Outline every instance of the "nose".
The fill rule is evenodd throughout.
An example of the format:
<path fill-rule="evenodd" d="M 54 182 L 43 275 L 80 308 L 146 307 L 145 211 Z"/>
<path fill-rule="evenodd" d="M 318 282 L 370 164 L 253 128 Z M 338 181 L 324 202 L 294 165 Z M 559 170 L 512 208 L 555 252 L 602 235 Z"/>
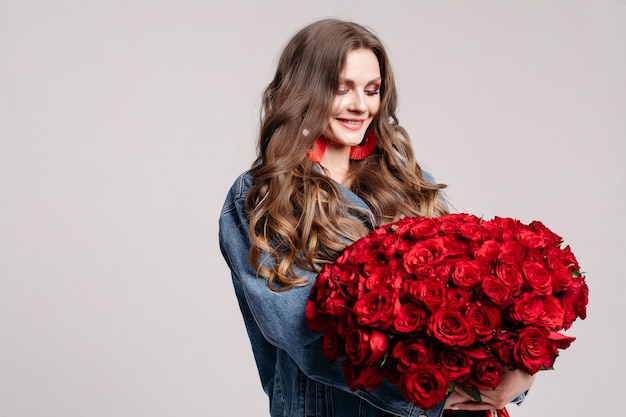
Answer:
<path fill-rule="evenodd" d="M 354 91 L 351 95 L 350 99 L 351 99 L 349 110 L 360 113 L 366 112 L 367 108 L 365 97 L 365 92 Z"/>

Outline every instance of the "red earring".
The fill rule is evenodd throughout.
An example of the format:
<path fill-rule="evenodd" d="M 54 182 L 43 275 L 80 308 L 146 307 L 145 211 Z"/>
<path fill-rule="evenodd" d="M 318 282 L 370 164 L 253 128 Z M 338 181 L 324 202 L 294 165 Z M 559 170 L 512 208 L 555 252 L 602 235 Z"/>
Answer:
<path fill-rule="evenodd" d="M 316 139 L 314 147 L 312 150 L 307 152 L 306 158 L 315 163 L 319 163 L 324 155 L 326 148 L 326 139 L 321 136 Z"/>
<path fill-rule="evenodd" d="M 365 134 L 364 141 L 361 145 L 357 146 L 353 146 L 350 151 L 350 159 L 355 160 L 361 160 L 365 158 L 373 152 L 376 146 L 377 142 L 377 138 L 374 129 L 371 129 Z"/>

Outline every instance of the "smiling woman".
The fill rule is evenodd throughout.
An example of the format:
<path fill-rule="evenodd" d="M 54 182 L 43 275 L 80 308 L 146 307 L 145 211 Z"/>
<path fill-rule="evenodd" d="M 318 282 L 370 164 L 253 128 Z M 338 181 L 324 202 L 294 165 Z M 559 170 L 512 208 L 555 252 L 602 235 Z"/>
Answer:
<path fill-rule="evenodd" d="M 447 399 L 429 410 L 423 410 L 406 401 L 394 385 L 384 384 L 374 391 L 350 391 L 339 363 L 330 364 L 322 355 L 321 335 L 307 328 L 304 318 L 305 306 L 313 282 L 322 265 L 333 261 L 349 243 L 357 240 L 375 227 L 409 216 L 437 217 L 448 213 L 440 191 L 446 186 L 434 182 L 416 162 L 407 132 L 399 125 L 396 115 L 397 96 L 393 74 L 383 45 L 371 31 L 355 23 L 329 19 L 316 22 L 298 32 L 285 47 L 273 79 L 265 90 L 257 157 L 251 169 L 237 178 L 225 201 L 220 218 L 220 244 L 223 255 L 231 270 L 234 287 L 252 346 L 263 388 L 269 397 L 271 416 L 311 417 L 356 416 L 440 416 L 446 408 L 470 410 L 487 410 L 515 398 L 532 384 L 532 377 L 522 372 L 510 372 L 502 387 L 483 404 L 478 404 L 462 392 L 453 392 Z"/>
<path fill-rule="evenodd" d="M 316 146 L 326 143 L 330 145 L 319 159 L 320 165 L 327 169 L 330 177 L 339 183 L 346 185 L 348 179 L 350 155 L 352 148 L 357 146 L 364 142 L 369 142 L 368 146 L 364 146 L 370 153 L 374 149 L 376 138 L 375 134 L 366 135 L 372 121 L 380 108 L 380 86 L 381 82 L 380 69 L 376 55 L 369 49 L 362 48 L 350 51 L 347 55 L 344 66 L 341 72 L 337 89 L 337 94 L 333 102 L 332 113 L 327 126 L 324 130 L 320 141 L 316 142 Z"/>
<path fill-rule="evenodd" d="M 365 49 L 359 49 L 348 52 L 345 65 L 340 75 L 337 95 L 334 100 L 331 117 L 328 125 L 323 134 L 333 143 L 345 147 L 355 146 L 361 143 L 366 131 L 380 107 L 380 69 L 377 58 L 371 50 Z"/>

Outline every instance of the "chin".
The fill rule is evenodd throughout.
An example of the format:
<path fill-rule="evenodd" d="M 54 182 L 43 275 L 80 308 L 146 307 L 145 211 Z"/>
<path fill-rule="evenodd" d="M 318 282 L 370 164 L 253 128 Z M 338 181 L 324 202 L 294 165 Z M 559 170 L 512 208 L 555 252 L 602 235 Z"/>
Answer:
<path fill-rule="evenodd" d="M 356 146 L 360 145 L 363 141 L 364 136 L 365 132 L 356 134 L 351 134 L 350 136 L 332 135 L 331 136 L 327 135 L 326 136 L 330 141 L 336 144 L 346 146 Z"/>

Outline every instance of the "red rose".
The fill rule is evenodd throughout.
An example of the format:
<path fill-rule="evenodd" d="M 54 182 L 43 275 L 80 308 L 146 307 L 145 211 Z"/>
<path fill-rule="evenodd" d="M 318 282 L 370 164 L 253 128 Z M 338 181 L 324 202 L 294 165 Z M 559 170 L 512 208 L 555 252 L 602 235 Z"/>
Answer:
<path fill-rule="evenodd" d="M 400 239 L 400 235 L 394 234 L 389 234 L 380 238 L 373 247 L 373 252 L 367 258 L 367 260 L 379 259 L 381 256 L 385 259 L 392 259 L 396 253 L 405 253 L 410 249 L 411 243 L 405 239 Z"/>
<path fill-rule="evenodd" d="M 413 371 L 420 367 L 434 362 L 435 357 L 432 345 L 423 338 L 412 338 L 407 340 L 401 340 L 395 344 L 388 359 L 395 369 L 401 372 L 409 371 Z"/>
<path fill-rule="evenodd" d="M 496 267 L 495 274 L 511 291 L 512 295 L 518 295 L 522 286 L 523 282 L 523 278 L 522 274 L 518 265 L 514 264 L 500 264 Z"/>
<path fill-rule="evenodd" d="M 523 274 L 529 286 L 534 290 L 543 295 L 548 295 L 552 293 L 552 284 L 551 275 L 548 270 L 545 269 L 544 266 L 537 262 L 524 262 L 522 266 Z"/>
<path fill-rule="evenodd" d="M 471 388 L 482 389 L 496 388 L 499 384 L 502 378 L 504 370 L 502 363 L 498 359 L 494 357 L 485 349 L 480 348 L 468 351 L 472 361 L 471 370 L 468 384 Z"/>
<path fill-rule="evenodd" d="M 521 222 L 515 219 L 509 218 L 505 218 L 495 217 L 494 220 L 499 229 L 498 235 L 501 240 L 506 241 L 514 240 L 517 236 L 521 227 L 523 226 Z"/>
<path fill-rule="evenodd" d="M 409 231 L 409 235 L 414 238 L 418 239 L 422 239 L 431 238 L 437 235 L 440 229 L 441 222 L 439 218 L 424 218 L 419 221 L 414 222 L 410 227 Z"/>
<path fill-rule="evenodd" d="M 346 336 L 346 344 L 345 348 L 347 356 L 354 365 L 363 364 L 372 365 L 378 362 L 383 358 L 388 346 L 387 336 L 385 334 L 375 330 L 367 331 L 355 328 L 349 331 Z"/>
<path fill-rule="evenodd" d="M 352 364 L 348 361 L 342 361 L 342 368 L 344 373 L 344 377 L 351 390 L 367 390 L 372 391 L 378 387 L 383 381 L 383 375 L 379 366 L 372 366 L 364 367 Z"/>
<path fill-rule="evenodd" d="M 476 334 L 476 338 L 481 342 L 486 342 L 492 337 L 496 328 L 500 328 L 502 323 L 502 319 L 500 311 L 496 308 L 475 302 L 474 302 L 467 306 L 466 317 L 469 324 L 474 330 Z"/>
<path fill-rule="evenodd" d="M 432 364 L 421 366 L 417 371 L 403 373 L 398 385 L 400 391 L 407 401 L 411 402 L 423 409 L 432 409 L 438 403 L 446 398 L 449 385 L 449 377 L 444 368 Z"/>
<path fill-rule="evenodd" d="M 416 222 L 418 218 L 405 217 L 395 222 L 390 224 L 384 225 L 375 229 L 371 233 L 371 235 L 374 235 L 382 233 L 387 234 L 394 234 L 404 239 L 405 239 L 409 236 L 409 232 L 412 225 Z"/>
<path fill-rule="evenodd" d="M 348 246 L 335 260 L 332 264 L 326 264 L 322 270 L 322 271 L 326 268 L 334 266 L 342 265 L 346 264 L 346 262 L 351 256 L 355 249 L 353 248 L 363 246 L 363 242 L 359 241 L 355 242 L 352 246 Z M 362 239 L 365 240 L 370 240 L 367 236 Z"/>
<path fill-rule="evenodd" d="M 520 244 L 526 248 L 531 249 L 538 249 L 546 247 L 547 241 L 544 236 L 529 230 L 520 230 L 520 236 L 519 240 Z"/>
<path fill-rule="evenodd" d="M 404 263 L 402 255 L 394 255 L 388 262 L 388 266 L 392 273 L 393 277 L 392 281 L 394 288 L 402 287 L 407 280 L 415 276 L 404 269 Z"/>
<path fill-rule="evenodd" d="M 470 389 L 486 389 L 496 387 L 501 381 L 504 369 L 521 369 L 532 374 L 541 369 L 550 368 L 561 349 L 566 349 L 574 339 L 557 332 L 569 327 L 577 317 L 586 317 L 588 288 L 577 262 L 569 247 L 560 250 L 562 239 L 537 221 L 527 226 L 514 219 L 497 217 L 487 222 L 474 216 L 460 214 L 432 218 L 407 218 L 379 228 L 346 248 L 336 261 L 323 267 L 311 290 L 304 317 L 312 330 L 322 332 L 322 352 L 331 362 L 344 358 L 342 365 L 348 385 L 353 389 L 375 389 L 385 377 L 400 390 L 407 400 L 427 410 L 445 399 L 451 380 L 463 384 Z"/>
<path fill-rule="evenodd" d="M 528 230 L 529 230 L 535 233 L 545 240 L 545 246 L 558 246 L 562 243 L 563 239 L 558 235 L 549 229 L 539 221 L 532 221 L 528 226 Z"/>
<path fill-rule="evenodd" d="M 312 329 L 320 332 L 324 331 L 329 316 L 340 318 L 348 313 L 346 307 L 348 303 L 342 284 L 336 284 L 331 274 L 335 269 L 326 266 L 319 275 L 317 279 L 318 284 L 313 286 L 310 293 L 310 297 L 305 306 L 305 318 Z"/>
<path fill-rule="evenodd" d="M 545 262 L 545 257 L 544 253 L 545 249 L 543 250 L 530 250 L 525 253 L 522 262 L 523 263 L 524 261 L 541 263 Z"/>
<path fill-rule="evenodd" d="M 334 292 L 327 294 L 325 300 L 320 302 L 320 313 L 330 315 L 339 318 L 349 313 L 346 307 L 352 303 L 346 296 L 345 294 L 339 291 L 334 291 Z"/>
<path fill-rule="evenodd" d="M 481 281 L 482 277 L 486 273 L 486 269 L 483 263 L 478 261 L 466 259 L 461 259 L 454 264 L 452 271 L 452 281 L 461 288 L 469 290 L 476 286 Z"/>
<path fill-rule="evenodd" d="M 548 337 L 550 333 L 546 328 L 532 326 L 522 329 L 519 334 L 519 338 L 515 346 L 514 355 L 517 363 L 519 367 L 532 375 L 539 371 L 542 368 L 546 369 L 551 368 L 557 355 Z"/>
<path fill-rule="evenodd" d="M 481 289 L 483 293 L 490 301 L 499 306 L 506 306 L 511 302 L 512 298 L 511 290 L 505 285 L 503 281 L 495 277 L 490 275 L 485 275 L 481 283 Z"/>
<path fill-rule="evenodd" d="M 417 242 L 404 257 L 404 263 L 406 270 L 412 273 L 425 266 L 431 266 L 440 262 L 444 257 L 444 253 L 445 249 L 443 240 L 440 238 L 434 238 L 428 240 Z"/>
<path fill-rule="evenodd" d="M 549 230 L 539 222 L 532 222 L 529 226 L 524 228 L 519 231 L 519 242 L 525 247 L 531 249 L 536 249 L 545 248 L 551 246 L 558 246 L 562 239 Z"/>
<path fill-rule="evenodd" d="M 474 225 L 480 225 L 481 220 L 473 215 L 459 213 L 457 214 L 452 214 L 439 218 L 441 222 L 441 229 L 444 234 L 453 235 L 458 234 L 462 236 L 464 235 L 460 232 L 463 228 L 467 227 L 467 232 L 470 236 L 473 232 L 470 231 Z"/>
<path fill-rule="evenodd" d="M 375 262 L 368 262 L 363 267 L 363 272 L 364 278 L 363 282 L 367 290 L 372 290 L 378 287 L 387 286 L 393 287 L 395 283 L 395 278 L 392 271 L 389 267 L 389 265 Z"/>
<path fill-rule="evenodd" d="M 453 214 L 439 218 L 441 225 L 441 230 L 442 234 L 449 235 L 454 235 L 457 233 L 459 226 L 463 221 L 461 215 L 457 214 Z"/>
<path fill-rule="evenodd" d="M 436 279 L 427 279 L 425 280 L 414 280 L 407 283 L 407 296 L 414 301 L 422 304 L 431 311 L 438 309 L 443 303 L 446 298 L 446 290 L 445 283 Z"/>
<path fill-rule="evenodd" d="M 572 277 L 570 270 L 571 263 L 566 254 L 559 248 L 550 247 L 545 249 L 543 253 L 552 277 L 553 292 L 559 292 L 566 289 L 571 285 Z"/>
<path fill-rule="evenodd" d="M 305 305 L 305 318 L 308 325 L 311 329 L 318 332 L 322 332 L 324 330 L 326 321 L 327 321 L 327 316 L 320 314 L 318 304 L 309 299 Z"/>
<path fill-rule="evenodd" d="M 451 287 L 447 289 L 447 301 L 444 306 L 454 310 L 460 310 L 464 308 L 470 301 L 472 297 L 470 293 L 464 289 Z"/>
<path fill-rule="evenodd" d="M 498 256 L 500 244 L 494 240 L 486 240 L 481 244 L 479 248 L 475 250 L 474 255 L 477 260 L 483 261 L 487 261 L 487 262 L 496 260 Z"/>
<path fill-rule="evenodd" d="M 562 296 L 562 301 L 564 309 L 564 329 L 568 329 L 576 318 L 579 317 L 583 319 L 586 318 L 586 307 L 588 303 L 588 287 L 583 277 L 572 279 L 572 283 Z"/>
<path fill-rule="evenodd" d="M 459 235 L 471 241 L 479 241 L 482 237 L 482 230 L 481 226 L 477 223 L 463 223 L 459 225 L 458 232 Z"/>
<path fill-rule="evenodd" d="M 471 362 L 469 357 L 464 350 L 445 348 L 439 354 L 437 363 L 447 370 L 451 380 L 460 383 L 466 381 L 469 375 Z"/>
<path fill-rule="evenodd" d="M 397 293 L 394 289 L 379 289 L 367 293 L 357 300 L 353 309 L 358 323 L 363 326 L 386 330 L 393 324 L 395 309 L 399 309 L 400 305 Z"/>
<path fill-rule="evenodd" d="M 320 281 L 313 288 L 317 287 L 325 290 L 316 296 L 322 303 L 332 295 L 335 298 L 358 297 L 361 291 L 363 278 L 356 272 L 358 272 L 354 266 L 342 266 L 330 264 L 326 264 L 318 276 L 317 281 Z M 322 308 L 323 312 L 326 309 Z"/>
<path fill-rule="evenodd" d="M 437 268 L 434 277 L 435 278 L 445 283 L 446 283 L 446 288 L 449 288 L 448 284 L 451 276 L 451 273 L 452 267 L 450 262 L 445 262 Z"/>
<path fill-rule="evenodd" d="M 500 251 L 497 260 L 503 263 L 514 264 L 518 264 L 524 256 L 524 249 L 518 242 L 514 241 L 506 241 L 499 246 Z"/>
<path fill-rule="evenodd" d="M 526 292 L 521 294 L 519 298 L 515 299 L 512 307 L 509 313 L 509 318 L 516 322 L 516 323 L 528 325 L 536 323 L 543 313 L 543 309 L 544 305 L 540 295 L 535 292 Z"/>
<path fill-rule="evenodd" d="M 329 319 L 325 328 L 323 331 L 322 344 L 322 353 L 328 358 L 330 362 L 335 362 L 344 355 L 345 340 L 343 339 L 342 335 L 338 329 L 337 323 Z"/>
<path fill-rule="evenodd" d="M 450 258 L 461 256 L 467 256 L 468 254 L 469 247 L 467 243 L 453 236 L 443 236 L 441 239 L 443 243 L 444 249 L 444 256 Z"/>
<path fill-rule="evenodd" d="M 567 246 L 561 250 L 561 253 L 562 259 L 565 264 L 570 266 L 570 270 L 573 271 L 580 271 L 580 267 L 574 255 L 571 251 L 571 247 Z"/>
<path fill-rule="evenodd" d="M 552 347 L 555 353 L 558 353 L 558 349 L 567 349 L 570 345 L 575 339 L 574 337 L 570 337 L 559 333 L 554 331 L 550 331 L 548 338 L 552 345 Z"/>
<path fill-rule="evenodd" d="M 427 321 L 427 311 L 422 307 L 410 302 L 406 302 L 400 309 L 393 323 L 393 328 L 399 333 L 408 333 L 425 329 Z"/>
<path fill-rule="evenodd" d="M 410 248 L 414 243 L 416 239 L 411 236 L 411 228 L 415 226 L 417 218 L 409 218 L 407 217 L 396 222 L 392 224 L 387 227 L 387 234 L 393 236 L 397 239 L 397 244 L 404 248 L 406 244 L 410 245 L 407 247 Z M 380 228 L 386 228 L 384 225 Z M 375 229 L 374 233 L 379 229 Z"/>
<path fill-rule="evenodd" d="M 387 235 L 383 234 L 378 236 L 368 235 L 355 242 L 345 250 L 335 262 L 335 264 L 349 264 L 362 263 L 376 258 L 381 249 L 381 238 L 388 239 L 396 239 L 395 235 Z M 393 241 L 390 241 L 385 244 L 385 247 L 393 247 Z"/>
<path fill-rule="evenodd" d="M 488 343 L 489 348 L 494 355 L 502 361 L 503 365 L 511 369 L 517 368 L 514 355 L 515 346 L 518 338 L 516 332 L 510 331 L 498 331 Z"/>
<path fill-rule="evenodd" d="M 543 296 L 543 306 L 542 313 L 539 318 L 538 323 L 542 325 L 551 330 L 559 330 L 563 328 L 564 311 L 563 307 L 560 302 L 556 297 L 552 296 Z"/>
<path fill-rule="evenodd" d="M 475 339 L 475 333 L 465 318 L 460 312 L 446 308 L 442 308 L 433 313 L 429 321 L 428 333 L 446 346 L 457 347 L 465 347 L 471 345 Z"/>
<path fill-rule="evenodd" d="M 502 218 L 495 216 L 492 220 L 483 222 L 481 223 L 483 227 L 483 234 L 487 237 L 503 241 L 513 240 L 517 234 L 521 226 L 520 222 L 514 219 L 508 218 Z"/>

